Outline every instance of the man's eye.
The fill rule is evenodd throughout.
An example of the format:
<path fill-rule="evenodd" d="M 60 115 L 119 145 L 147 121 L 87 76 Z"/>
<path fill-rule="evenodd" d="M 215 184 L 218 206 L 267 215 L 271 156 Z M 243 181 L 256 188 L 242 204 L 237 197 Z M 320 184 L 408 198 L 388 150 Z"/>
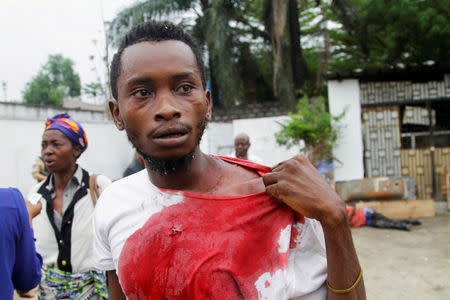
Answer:
<path fill-rule="evenodd" d="M 192 86 L 187 84 L 185 84 L 181 85 L 181 86 L 177 88 L 176 92 L 179 93 L 187 93 L 191 91 L 192 90 Z"/>
<path fill-rule="evenodd" d="M 133 93 L 133 95 L 137 96 L 138 97 L 146 97 L 150 95 L 150 92 L 148 90 L 142 89 L 143 90 L 139 90 Z"/>

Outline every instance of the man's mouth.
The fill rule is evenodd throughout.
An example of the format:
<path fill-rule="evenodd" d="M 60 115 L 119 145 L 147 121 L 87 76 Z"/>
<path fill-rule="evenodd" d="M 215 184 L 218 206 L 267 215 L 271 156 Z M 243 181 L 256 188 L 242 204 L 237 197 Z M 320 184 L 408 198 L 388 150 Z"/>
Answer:
<path fill-rule="evenodd" d="M 153 138 L 161 139 L 166 138 L 173 138 L 182 136 L 186 133 L 182 133 L 180 132 L 178 133 L 169 134 L 161 135 Z"/>
<path fill-rule="evenodd" d="M 189 132 L 189 128 L 178 126 L 174 126 L 176 127 L 162 128 L 161 128 L 155 131 L 152 136 L 153 139 L 166 139 L 177 138 L 185 135 Z"/>
<path fill-rule="evenodd" d="M 152 140 L 153 138 L 154 143 L 162 147 L 166 147 L 170 148 L 174 147 L 178 147 L 184 144 L 187 140 L 189 136 L 190 128 L 186 126 L 181 125 L 177 125 L 168 127 L 163 127 L 156 129 L 151 135 Z"/>

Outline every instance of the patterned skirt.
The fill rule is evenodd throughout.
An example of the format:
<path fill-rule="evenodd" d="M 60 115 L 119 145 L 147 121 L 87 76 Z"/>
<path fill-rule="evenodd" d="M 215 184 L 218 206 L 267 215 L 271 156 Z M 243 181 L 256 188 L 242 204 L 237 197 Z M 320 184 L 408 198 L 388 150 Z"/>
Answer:
<path fill-rule="evenodd" d="M 106 277 L 104 272 L 99 270 L 93 269 L 87 272 L 81 272 L 75 273 L 67 272 L 48 266 L 43 266 L 43 276 L 39 288 L 39 299 L 62 299 L 85 300 L 108 299 L 108 292 L 106 282 Z"/>

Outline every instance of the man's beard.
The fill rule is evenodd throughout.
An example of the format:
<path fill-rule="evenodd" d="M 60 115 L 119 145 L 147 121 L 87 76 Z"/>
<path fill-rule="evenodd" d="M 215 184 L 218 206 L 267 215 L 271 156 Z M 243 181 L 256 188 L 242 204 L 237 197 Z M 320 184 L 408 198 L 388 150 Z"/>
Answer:
<path fill-rule="evenodd" d="M 163 176 L 181 171 L 185 171 L 189 170 L 189 168 L 194 158 L 195 149 L 199 145 L 205 129 L 207 125 L 207 119 L 205 118 L 197 124 L 198 134 L 197 138 L 197 142 L 191 151 L 181 157 L 177 158 L 171 159 L 162 158 L 149 155 L 143 152 L 137 144 L 137 133 L 130 131 L 125 127 L 128 139 L 133 146 L 136 150 L 148 164 L 151 170 L 157 172 L 161 176 Z"/>

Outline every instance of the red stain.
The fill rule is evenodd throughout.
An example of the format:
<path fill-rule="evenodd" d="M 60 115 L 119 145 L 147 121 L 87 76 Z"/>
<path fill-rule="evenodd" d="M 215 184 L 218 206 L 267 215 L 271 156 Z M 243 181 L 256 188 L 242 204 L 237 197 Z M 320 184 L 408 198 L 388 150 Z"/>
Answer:
<path fill-rule="evenodd" d="M 265 194 L 258 194 L 254 196 L 228 200 L 210 200 L 190 198 L 186 197 L 182 203 L 168 207 L 151 217 L 144 226 L 133 234 L 124 245 L 119 261 L 119 275 L 124 291 L 129 299 L 162 299 L 166 297 L 173 299 L 200 299 L 211 298 L 215 299 L 256 298 L 257 292 L 254 283 L 265 272 L 273 272 L 287 265 L 288 253 L 278 254 L 280 231 L 292 222 L 293 212 L 285 206 L 272 200 Z"/>
<path fill-rule="evenodd" d="M 286 268 L 288 260 L 288 252 L 280 254 L 278 241 L 282 229 L 293 223 L 293 211 L 283 204 L 273 201 L 266 193 L 244 196 L 224 196 L 184 193 L 184 201 L 178 204 L 166 207 L 160 212 L 151 216 L 145 225 L 128 238 L 122 250 L 119 260 L 118 272 L 122 287 L 128 299 L 255 299 L 259 297 L 254 283 L 262 274 L 268 272 L 272 274 L 277 270 Z M 266 287 L 271 284 L 266 280 Z"/>
<path fill-rule="evenodd" d="M 265 285 L 266 288 L 269 288 L 270 286 L 270 282 L 266 280 Z"/>
<path fill-rule="evenodd" d="M 291 236 L 289 249 L 293 249 L 300 245 L 302 240 L 301 241 L 302 235 L 302 229 L 305 222 L 304 216 L 294 212 L 294 218 L 293 223 L 291 229 Z"/>

